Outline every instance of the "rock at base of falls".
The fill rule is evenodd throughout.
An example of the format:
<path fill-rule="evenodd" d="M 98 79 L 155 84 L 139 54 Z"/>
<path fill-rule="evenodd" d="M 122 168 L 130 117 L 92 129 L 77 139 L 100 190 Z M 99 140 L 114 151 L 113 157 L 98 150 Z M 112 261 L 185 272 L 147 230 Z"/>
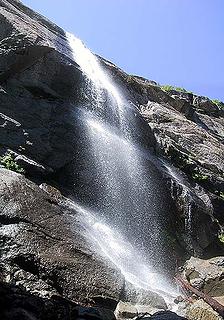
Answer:
<path fill-rule="evenodd" d="M 152 315 L 157 312 L 159 311 L 159 309 L 151 306 L 150 305 L 146 305 L 136 304 L 128 302 L 124 302 L 120 301 L 117 306 L 116 311 L 115 309 L 115 314 L 118 320 L 119 319 L 131 319 L 144 314 Z"/>
<path fill-rule="evenodd" d="M 118 320 L 119 319 L 131 319 L 137 316 L 138 315 L 138 311 L 136 307 L 133 304 L 125 302 L 120 301 L 117 306 L 116 311 L 115 309 L 115 314 Z"/>
<path fill-rule="evenodd" d="M 186 309 L 186 315 L 188 319 L 189 320 L 205 320 L 203 319 L 210 320 L 221 320 L 223 319 L 214 309 L 201 299 L 197 301 L 196 301 L 188 306 Z"/>
<path fill-rule="evenodd" d="M 97 303 L 114 310 L 123 287 L 124 279 L 119 270 L 92 251 L 90 246 L 83 235 L 84 231 L 76 217 L 75 212 L 60 203 L 59 194 L 51 196 L 37 185 L 19 174 L 5 169 L 0 169 L 0 190 L 1 194 L 0 203 L 0 224 L 1 276 L 1 281 L 21 287 L 26 291 L 43 297 L 62 296 L 67 299 L 92 305 Z"/>
<path fill-rule="evenodd" d="M 169 311 L 162 311 L 157 308 L 154 308 L 148 305 L 142 305 L 120 302 L 119 303 L 116 309 L 115 314 L 118 320 L 131 319 L 138 317 L 142 319 L 163 320 L 186 320 L 186 318 L 179 316 L 173 312 Z"/>
<path fill-rule="evenodd" d="M 80 319 L 87 320 L 116 320 L 113 311 L 109 309 L 101 308 L 83 307 L 74 302 L 57 295 L 53 296 L 50 298 L 44 298 L 26 291 L 20 286 L 11 285 L 6 283 L 0 283 L 0 318 L 3 320 L 59 320 L 63 319 L 70 320 Z"/>
<path fill-rule="evenodd" d="M 149 317 L 145 316 L 143 319 L 145 318 L 145 320 L 147 319 L 148 320 L 188 320 L 187 318 L 179 316 L 175 313 L 170 311 L 160 311 L 158 312 L 157 312 L 151 316 Z"/>
<path fill-rule="evenodd" d="M 135 287 L 135 286 L 130 283 L 126 281 L 125 282 L 124 289 L 122 294 L 120 298 L 124 302 L 128 302 L 132 304 L 133 305 L 140 305 L 149 306 L 153 308 L 161 309 L 165 310 L 167 309 L 167 305 L 163 297 L 156 293 L 149 290 L 144 289 Z"/>
<path fill-rule="evenodd" d="M 133 301 L 137 299 L 136 293 L 124 292 L 125 281 L 120 271 L 110 262 L 95 252 L 91 244 L 84 235 L 84 230 L 80 219 L 71 205 L 71 201 L 62 196 L 56 188 L 44 184 L 40 187 L 26 178 L 22 175 L 6 169 L 0 168 L 0 191 L 1 195 L 0 202 L 0 250 L 1 254 L 0 275 L 0 289 L 4 294 L 0 295 L 1 308 L 0 312 L 5 315 L 9 313 L 8 317 L 2 319 L 14 319 L 14 311 L 22 315 L 29 314 L 29 307 L 34 309 L 34 319 L 48 319 L 46 315 L 52 311 L 52 318 L 58 308 L 62 308 L 62 314 L 68 308 L 74 312 L 80 311 L 79 304 L 97 307 L 98 312 L 103 312 L 102 319 L 106 319 L 106 313 L 110 320 L 111 316 L 122 295 Z M 149 291 L 144 291 L 144 302 L 158 308 L 166 308 L 165 300 L 157 294 Z M 38 318 L 36 311 L 39 307 L 42 311 Z"/>
<path fill-rule="evenodd" d="M 224 256 L 220 256 L 205 260 L 193 257 L 192 257 L 185 263 L 184 268 L 182 275 L 193 287 L 202 292 L 206 294 L 215 300 L 222 305 L 224 305 L 224 279 L 223 281 L 224 273 Z M 213 320 L 218 320 L 223 319 L 211 306 L 201 299 L 199 299 L 191 303 L 184 307 L 187 316 L 189 320 L 193 320 L 195 319 L 200 320 L 204 319 Z"/>
<path fill-rule="evenodd" d="M 212 258 L 206 260 L 192 257 L 185 263 L 184 267 L 183 276 L 192 286 L 210 296 L 214 299 L 218 301 L 219 303 L 224 304 L 224 256 Z"/>

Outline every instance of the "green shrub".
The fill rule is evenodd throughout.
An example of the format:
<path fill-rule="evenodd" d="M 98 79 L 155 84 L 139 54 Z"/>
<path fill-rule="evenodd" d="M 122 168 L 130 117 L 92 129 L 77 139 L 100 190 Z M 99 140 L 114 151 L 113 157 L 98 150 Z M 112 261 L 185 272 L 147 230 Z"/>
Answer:
<path fill-rule="evenodd" d="M 185 89 L 186 88 L 171 86 L 173 85 L 163 85 L 159 86 L 162 87 L 160 88 L 167 92 L 174 90 L 179 92 L 188 93 L 192 93 L 192 92 Z"/>
<path fill-rule="evenodd" d="M 224 109 L 224 103 L 217 99 L 214 99 L 211 101 L 219 107 L 223 109 Z"/>
<path fill-rule="evenodd" d="M 223 233 L 219 234 L 218 238 L 220 239 L 218 240 L 224 244 L 224 233 L 222 232 Z"/>
<path fill-rule="evenodd" d="M 13 154 L 11 152 L 7 152 L 5 155 L 0 157 L 0 164 L 4 166 L 7 169 L 14 171 L 18 173 L 24 174 L 25 172 L 25 171 L 22 167 L 18 165 L 14 158 Z"/>
<path fill-rule="evenodd" d="M 200 182 L 208 180 L 208 176 L 206 175 L 201 174 L 197 172 L 193 172 L 192 174 L 192 178 L 196 181 Z"/>
<path fill-rule="evenodd" d="M 185 89 L 181 87 L 175 87 L 175 90 L 181 92 L 187 92 L 185 93 L 190 92 Z"/>
<path fill-rule="evenodd" d="M 219 195 L 223 200 L 224 198 L 224 192 L 220 191 Z"/>
<path fill-rule="evenodd" d="M 175 87 L 174 87 L 170 85 L 162 85 L 161 88 L 165 91 L 169 92 L 170 91 L 175 90 Z"/>

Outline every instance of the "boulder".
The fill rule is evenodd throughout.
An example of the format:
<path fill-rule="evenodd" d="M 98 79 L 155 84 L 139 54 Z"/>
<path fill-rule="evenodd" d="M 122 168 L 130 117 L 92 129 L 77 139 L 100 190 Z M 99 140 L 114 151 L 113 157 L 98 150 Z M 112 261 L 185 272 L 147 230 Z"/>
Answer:
<path fill-rule="evenodd" d="M 117 319 L 131 319 L 137 317 L 146 316 L 146 317 L 150 315 L 150 316 L 158 312 L 160 312 L 162 311 L 158 309 L 160 308 L 156 308 L 149 305 L 133 304 L 132 304 L 128 302 L 124 302 L 120 301 L 117 306 L 115 313 Z"/>
<path fill-rule="evenodd" d="M 147 315 L 142 319 L 153 320 L 188 320 L 187 318 L 180 316 L 179 316 L 175 313 L 171 311 L 160 311 L 158 312 L 157 312 L 151 316 L 149 318 Z M 195 318 L 194 320 L 196 320 Z"/>
<path fill-rule="evenodd" d="M 125 302 L 120 301 L 117 306 L 116 311 L 115 309 L 115 314 L 117 319 L 131 319 L 137 316 L 138 316 L 138 312 L 137 308 L 133 304 Z"/>
<path fill-rule="evenodd" d="M 201 299 L 191 304 L 190 304 L 186 310 L 186 315 L 188 320 L 220 320 L 224 319 L 206 303 L 202 300 Z"/>
<path fill-rule="evenodd" d="M 0 318 L 6 320 L 12 320 L 10 319 L 19 320 L 21 319 L 26 320 L 59 320 L 63 319 L 70 320 L 80 319 L 87 320 L 115 320 L 114 314 L 111 310 L 100 308 L 85 307 L 56 295 L 48 299 L 43 298 L 24 290 L 20 287 L 0 282 Z"/>
<path fill-rule="evenodd" d="M 206 114 L 218 116 L 219 114 L 219 110 L 218 106 L 209 99 L 207 97 L 195 96 L 193 101 L 193 105 L 201 112 Z"/>
<path fill-rule="evenodd" d="M 161 309 L 165 310 L 167 309 L 167 305 L 163 297 L 158 294 L 159 293 L 152 292 L 152 291 L 137 287 L 126 281 L 125 280 L 123 293 L 120 298 L 124 302 L 128 302 L 134 305 L 142 305 L 149 306 L 153 308 Z"/>
<path fill-rule="evenodd" d="M 221 303 L 224 301 L 224 257 L 217 257 L 206 260 L 201 259 L 192 257 L 184 264 L 184 275 L 191 285 L 197 289 L 202 291 L 215 299 Z"/>
<path fill-rule="evenodd" d="M 148 317 L 149 315 L 151 316 L 156 313 L 159 312 L 161 312 L 161 309 L 153 307 L 149 305 L 133 304 L 132 304 L 128 302 L 124 302 L 120 301 L 117 306 L 115 313 L 117 319 L 131 319 L 137 317 Z"/>

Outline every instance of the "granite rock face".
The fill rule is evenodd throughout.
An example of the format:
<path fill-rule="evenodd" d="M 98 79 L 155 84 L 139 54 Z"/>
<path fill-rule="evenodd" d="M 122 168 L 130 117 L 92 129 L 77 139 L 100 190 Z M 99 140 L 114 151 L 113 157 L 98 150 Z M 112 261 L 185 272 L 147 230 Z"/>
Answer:
<path fill-rule="evenodd" d="M 222 320 L 223 318 L 207 304 L 206 304 L 202 299 L 195 302 L 187 308 L 187 319 L 192 320 L 196 320 L 194 319 L 201 320 L 205 319 L 212 320 Z"/>
<path fill-rule="evenodd" d="M 1 281 L 22 287 L 31 293 L 38 292 L 41 297 L 49 297 L 56 295 L 78 302 L 89 304 L 94 304 L 95 299 L 102 299 L 102 304 L 108 305 L 113 309 L 121 296 L 124 280 L 119 270 L 109 264 L 102 258 L 96 255 L 86 239 L 84 227 L 67 199 L 60 203 L 60 198 L 53 193 L 49 194 L 32 182 L 26 179 L 21 175 L 5 169 L 0 169 L 0 189 L 1 195 L 0 206 L 1 210 L 0 219 L 1 225 L 0 229 L 1 251 Z"/>
<path fill-rule="evenodd" d="M 177 206 L 178 215 L 180 219 L 176 218 L 180 223 L 176 225 L 178 239 L 192 255 L 203 255 L 203 251 L 214 241 L 219 228 L 216 221 L 223 225 L 223 216 L 224 200 L 223 196 L 224 188 L 224 149 L 223 145 L 224 119 L 223 105 L 218 106 L 209 99 L 191 93 L 175 91 L 166 92 L 157 84 L 143 78 L 128 75 L 109 62 L 104 62 L 114 75 L 119 83 L 126 89 L 126 97 L 134 104 L 153 132 L 156 139 L 156 155 L 164 159 L 167 170 L 171 195 Z M 184 218 L 187 223 L 182 224 Z M 190 221 L 190 230 L 187 224 Z M 184 237 L 178 236 L 184 233 Z"/>
<path fill-rule="evenodd" d="M 154 131 L 157 142 L 157 152 L 167 159 L 171 163 L 182 173 L 178 182 L 177 174 L 171 169 L 171 192 L 180 213 L 184 211 L 183 208 L 189 208 L 185 213 L 186 220 L 191 221 L 191 231 L 194 236 L 190 239 L 192 249 L 198 246 L 191 243 L 197 239 L 201 239 L 199 245 L 203 249 L 209 246 L 210 239 L 205 234 L 215 234 L 217 229 L 213 222 L 213 228 L 209 221 L 211 216 L 221 224 L 223 223 L 221 211 L 223 211 L 224 205 L 223 193 L 224 187 L 224 169 L 223 162 L 224 156 L 223 139 L 224 125 L 223 110 L 219 110 L 211 101 L 206 100 L 211 106 L 205 110 L 198 109 L 198 105 L 194 105 L 196 97 L 192 103 L 185 101 L 185 107 L 181 110 L 175 107 L 175 103 L 179 103 L 179 99 L 174 99 L 174 103 L 166 104 L 150 101 L 145 105 L 140 105 L 140 112 Z M 199 102 L 204 100 L 198 98 Z M 211 225 L 213 231 L 209 230 Z M 201 249 L 198 248 L 198 254 Z M 214 109 L 210 110 L 214 105 Z"/>
<path fill-rule="evenodd" d="M 191 285 L 197 289 L 202 291 L 215 299 L 222 304 L 224 303 L 224 279 L 223 281 L 224 273 L 224 257 L 217 257 L 206 260 L 204 260 L 197 258 L 192 257 L 184 264 L 184 275 Z"/>
<path fill-rule="evenodd" d="M 71 308 L 77 311 L 78 304 L 90 306 L 96 306 L 113 311 L 120 299 L 125 299 L 125 279 L 119 270 L 101 254 L 96 254 L 96 249 L 88 237 L 82 218 L 75 210 L 72 201 L 62 196 L 58 190 L 45 184 L 39 186 L 27 179 L 23 175 L 4 169 L 0 169 L 0 191 L 1 195 L 0 204 L 0 252 L 1 256 L 0 271 L 1 289 L 7 293 L 5 302 L 11 299 L 15 290 L 19 297 L 21 290 L 24 297 L 24 310 L 29 310 L 29 298 L 35 304 L 40 304 L 43 311 L 43 317 L 48 308 L 45 299 L 51 299 L 52 308 L 57 298 L 66 307 L 66 301 L 71 301 Z M 162 297 L 155 293 L 148 291 L 144 291 L 148 301 L 153 307 L 166 308 L 166 304 Z M 29 293 L 28 298 L 26 292 Z"/>
<path fill-rule="evenodd" d="M 64 31 L 47 20 L 24 6 L 19 1 L 7 1 L 1 0 L 0 5 L 1 28 L 0 33 L 0 53 L 1 57 L 0 68 L 0 82 L 1 88 L 0 93 L 1 109 L 0 144 L 20 153 L 45 166 L 56 168 L 60 168 L 70 161 L 74 154 L 76 144 L 73 138 L 78 129 L 74 122 L 73 109 L 73 104 L 76 99 L 78 84 L 82 81 L 80 72 L 74 62 L 69 58 L 71 54 Z"/>

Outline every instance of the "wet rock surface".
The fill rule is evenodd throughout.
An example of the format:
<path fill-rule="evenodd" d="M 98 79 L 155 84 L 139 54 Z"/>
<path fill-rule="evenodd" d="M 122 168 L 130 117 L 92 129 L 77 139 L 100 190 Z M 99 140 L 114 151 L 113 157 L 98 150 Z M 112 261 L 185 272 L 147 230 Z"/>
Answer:
<path fill-rule="evenodd" d="M 139 298 L 138 293 L 133 289 L 124 291 L 125 281 L 119 270 L 102 256 L 96 254 L 96 249 L 88 238 L 82 223 L 82 219 L 73 208 L 71 200 L 67 199 L 55 188 L 46 184 L 38 185 L 26 179 L 23 175 L 4 169 L 0 169 L 0 191 L 1 195 L 0 204 L 0 247 L 1 259 L 0 268 L 1 282 L 10 288 L 11 283 L 17 288 L 36 296 L 45 299 L 56 297 L 87 305 L 97 306 L 114 310 L 121 297 L 134 301 Z M 157 294 L 149 291 L 141 290 L 141 302 L 159 308 L 166 308 L 165 300 Z M 9 293 L 13 295 L 13 291 Z"/>
<path fill-rule="evenodd" d="M 123 293 L 120 297 L 120 298 L 123 303 L 127 302 L 131 304 L 137 306 L 135 305 L 149 306 L 153 308 L 155 308 L 165 310 L 168 308 L 166 303 L 164 299 L 160 297 L 161 296 L 157 293 L 153 293 L 149 290 L 144 289 L 136 287 L 132 284 L 126 281 L 124 285 L 124 288 Z M 122 302 L 120 306 L 123 306 Z"/>
<path fill-rule="evenodd" d="M 167 317 L 169 316 L 173 316 L 174 318 L 166 318 L 169 319 L 175 319 L 176 314 L 172 313 L 170 314 L 169 310 L 165 312 L 166 306 L 160 309 L 146 304 L 140 304 L 120 301 L 117 306 L 115 313 L 117 319 L 132 319 L 137 317 L 141 318 L 142 316 L 143 320 L 145 318 L 150 317 L 157 314 L 157 318 L 156 316 L 155 319 L 164 319 L 161 317 L 161 309 L 163 309 L 162 315 Z M 183 319 L 178 317 L 177 317 L 177 319 Z"/>
<path fill-rule="evenodd" d="M 123 288 L 124 280 L 119 270 L 98 256 L 93 252 L 84 235 L 85 231 L 76 215 L 75 211 L 64 205 L 58 203 L 56 199 L 51 197 L 44 191 L 21 175 L 5 169 L 0 169 L 0 190 L 1 194 L 0 205 L 1 210 L 0 221 L 1 278 L 3 282 L 15 284 L 32 293 L 36 293 L 43 297 L 50 297 L 56 295 L 78 302 L 93 304 L 98 303 L 114 310 Z"/>
<path fill-rule="evenodd" d="M 162 160 L 162 164 L 158 164 L 166 179 L 171 196 L 176 205 L 173 230 L 174 250 L 180 245 L 182 249 L 184 248 L 187 255 L 208 256 L 223 254 L 223 246 L 218 240 L 217 236 L 221 230 L 219 224 L 223 225 L 222 215 L 224 204 L 223 194 L 224 186 L 224 162 L 223 133 L 224 125 L 223 110 L 207 98 L 197 96 L 191 93 L 175 91 L 165 92 L 159 85 L 141 77 L 131 76 L 127 74 L 108 61 L 102 60 L 103 65 L 110 71 L 117 82 L 126 92 L 126 96 L 140 113 L 154 134 L 156 140 L 155 153 Z M 210 105 L 206 112 L 197 106 L 201 105 Z M 214 110 L 210 110 L 214 105 Z M 162 169 L 165 164 L 165 170 Z"/>

